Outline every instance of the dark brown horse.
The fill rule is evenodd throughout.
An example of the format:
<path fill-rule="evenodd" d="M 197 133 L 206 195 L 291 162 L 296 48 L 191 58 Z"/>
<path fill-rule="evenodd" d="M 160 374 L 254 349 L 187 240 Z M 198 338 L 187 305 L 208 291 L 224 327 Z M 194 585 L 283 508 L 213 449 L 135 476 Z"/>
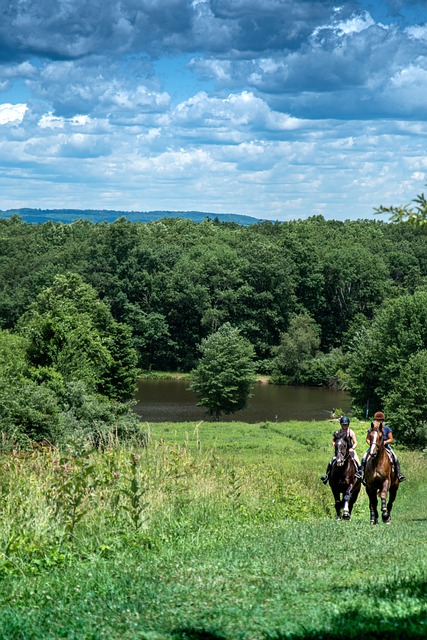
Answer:
<path fill-rule="evenodd" d="M 353 507 L 359 494 L 361 486 L 361 481 L 355 478 L 355 466 L 349 452 L 350 446 L 345 429 L 335 433 L 335 462 L 332 467 L 329 477 L 329 484 L 335 499 L 336 519 L 341 521 L 341 517 L 346 520 L 350 520 Z"/>
<path fill-rule="evenodd" d="M 382 422 L 379 426 L 373 424 L 369 434 L 370 447 L 367 456 L 365 467 L 365 483 L 370 505 L 370 520 L 371 524 L 377 524 L 379 515 L 377 507 L 378 505 L 378 496 L 381 500 L 381 505 L 382 519 L 384 523 L 389 524 L 391 520 L 390 515 L 399 485 L 399 481 L 395 467 L 392 463 L 389 453 L 384 445 Z"/>

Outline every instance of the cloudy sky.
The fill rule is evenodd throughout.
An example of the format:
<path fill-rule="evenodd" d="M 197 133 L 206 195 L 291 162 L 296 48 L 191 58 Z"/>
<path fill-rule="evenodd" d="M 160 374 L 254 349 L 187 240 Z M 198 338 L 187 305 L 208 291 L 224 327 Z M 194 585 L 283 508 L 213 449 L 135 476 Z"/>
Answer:
<path fill-rule="evenodd" d="M 287 220 L 321 214 L 329 219 L 372 218 L 374 206 L 407 203 L 425 188 L 427 172 L 427 0 L 364 0 L 352 2 L 291 0 L 0 0 L 0 210 L 18 207 L 198 211 L 243 214 L 276 220 Z"/>

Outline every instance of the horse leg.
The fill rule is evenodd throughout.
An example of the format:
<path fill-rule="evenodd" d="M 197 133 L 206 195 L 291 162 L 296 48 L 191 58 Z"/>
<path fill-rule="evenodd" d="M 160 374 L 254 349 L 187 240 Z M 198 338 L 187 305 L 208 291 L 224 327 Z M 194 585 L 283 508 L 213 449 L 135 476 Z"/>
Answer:
<path fill-rule="evenodd" d="M 377 524 L 378 520 L 378 511 L 377 507 L 378 503 L 377 494 L 376 488 L 367 493 L 368 494 L 370 506 L 370 524 L 373 525 Z"/>
<path fill-rule="evenodd" d="M 333 490 L 333 492 L 335 503 L 336 516 L 336 520 L 341 520 L 341 514 L 342 502 L 340 494 L 340 492 L 336 490 Z"/>
<path fill-rule="evenodd" d="M 349 505 L 351 498 L 351 489 L 352 487 L 351 484 L 344 496 L 343 501 L 343 517 L 346 521 L 351 519 L 351 510 Z"/>
<path fill-rule="evenodd" d="M 381 497 L 381 505 L 382 519 L 383 523 L 388 524 L 390 524 L 390 516 L 386 503 L 386 499 Z"/>
<path fill-rule="evenodd" d="M 389 481 L 385 481 L 380 492 L 381 503 L 382 521 L 387 524 L 391 523 L 390 522 L 390 516 L 387 505 L 387 497 L 389 490 Z"/>
<path fill-rule="evenodd" d="M 390 487 L 389 495 L 389 499 L 387 505 L 388 516 L 388 520 L 387 523 L 389 524 L 391 521 L 391 511 L 396 497 L 398 486 L 399 485 L 394 485 Z"/>
<path fill-rule="evenodd" d="M 360 492 L 360 483 L 357 487 L 353 487 L 352 492 L 351 490 L 351 495 L 349 503 L 349 511 L 350 515 L 351 515 L 354 505 L 357 499 Z"/>
<path fill-rule="evenodd" d="M 337 520 L 341 520 L 341 516 L 342 502 L 341 498 L 339 498 L 335 500 L 336 519 Z"/>

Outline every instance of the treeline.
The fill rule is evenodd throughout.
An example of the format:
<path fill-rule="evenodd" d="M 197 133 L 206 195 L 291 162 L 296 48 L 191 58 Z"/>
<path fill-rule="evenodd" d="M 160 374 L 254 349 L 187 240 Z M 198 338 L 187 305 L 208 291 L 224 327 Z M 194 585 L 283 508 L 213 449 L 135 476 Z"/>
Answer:
<path fill-rule="evenodd" d="M 122 217 L 113 223 L 93 223 L 82 219 L 69 224 L 56 223 L 26 224 L 17 216 L 0 220 L 0 325 L 7 335 L 26 339 L 32 367 L 53 367 L 66 380 L 77 378 L 65 368 L 68 352 L 61 353 L 69 325 L 75 334 L 75 345 L 92 344 L 84 364 L 75 364 L 79 380 L 87 383 L 92 391 L 123 402 L 131 386 L 112 370 L 114 358 L 140 369 L 189 371 L 198 363 L 200 342 L 229 321 L 255 348 L 258 372 L 272 374 L 277 382 L 354 385 L 349 358 L 363 331 L 369 331 L 379 309 L 385 304 L 427 289 L 427 235 L 423 230 L 403 223 L 396 225 L 378 221 L 327 221 L 321 216 L 293 222 L 262 222 L 246 227 L 209 218 L 200 223 L 182 219 L 168 219 L 147 223 L 131 222 Z M 86 325 L 91 325 L 90 336 L 77 336 L 79 304 L 72 287 L 96 294 L 89 306 L 102 305 L 103 321 L 85 308 Z M 50 318 L 48 298 L 76 308 L 75 321 Z M 59 321 L 63 323 L 47 356 L 39 345 L 50 341 Z M 82 369 L 98 368 L 96 374 L 81 374 Z M 366 401 L 361 390 L 357 400 L 360 407 Z M 377 394 L 372 404 L 383 401 Z"/>

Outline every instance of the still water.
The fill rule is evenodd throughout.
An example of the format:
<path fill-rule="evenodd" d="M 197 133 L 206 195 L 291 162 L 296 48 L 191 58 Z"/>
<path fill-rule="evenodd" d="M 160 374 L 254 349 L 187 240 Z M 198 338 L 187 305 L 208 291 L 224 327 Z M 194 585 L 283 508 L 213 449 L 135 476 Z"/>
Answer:
<path fill-rule="evenodd" d="M 341 408 L 345 413 L 349 411 L 351 403 L 350 397 L 346 392 L 314 387 L 292 387 L 271 385 L 257 382 L 254 388 L 254 394 L 249 401 L 247 408 L 223 419 L 255 423 L 266 421 L 310 420 L 325 420 L 329 418 L 333 408 Z M 136 396 L 137 403 L 135 409 L 142 419 L 149 422 L 210 420 L 203 408 L 196 406 L 197 399 L 194 393 L 189 390 L 189 380 L 175 379 L 140 379 Z"/>

